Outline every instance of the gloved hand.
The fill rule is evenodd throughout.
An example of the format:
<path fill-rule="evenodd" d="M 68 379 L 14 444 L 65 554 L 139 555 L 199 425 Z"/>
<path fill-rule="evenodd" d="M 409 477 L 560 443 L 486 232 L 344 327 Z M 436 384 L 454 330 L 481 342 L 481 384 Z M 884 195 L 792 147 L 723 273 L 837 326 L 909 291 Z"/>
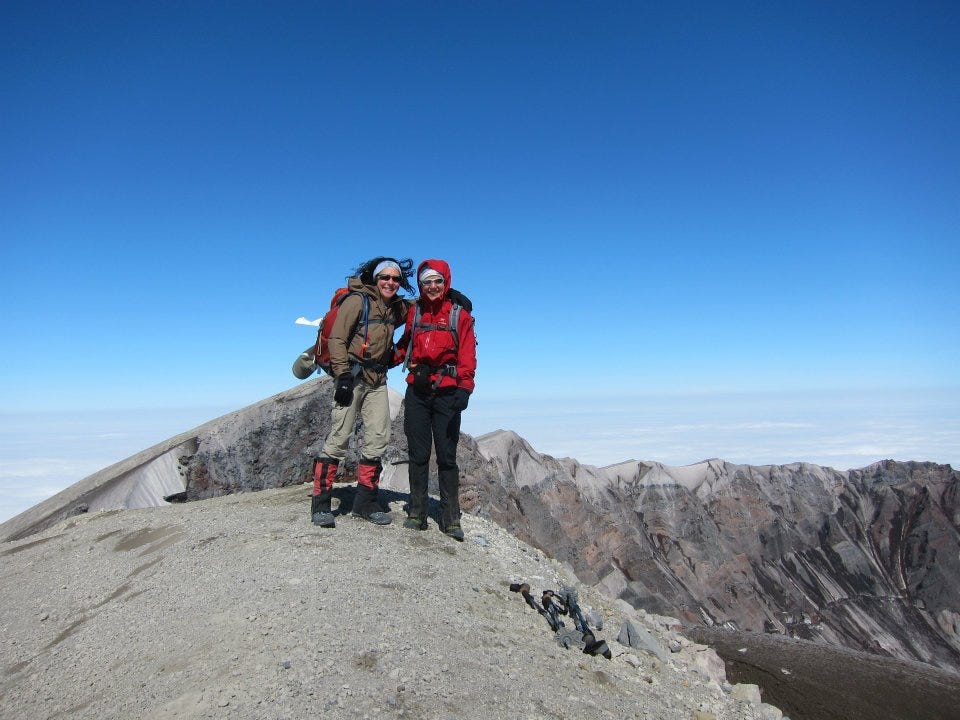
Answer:
<path fill-rule="evenodd" d="M 335 402 L 339 405 L 343 406 L 347 406 L 351 404 L 353 398 L 354 378 L 351 373 L 344 373 L 336 377 L 336 387 L 334 395 Z"/>
<path fill-rule="evenodd" d="M 466 409 L 468 405 L 470 394 L 470 392 L 463 388 L 458 388 L 455 390 L 452 404 L 452 408 L 456 411 L 462 411 Z"/>

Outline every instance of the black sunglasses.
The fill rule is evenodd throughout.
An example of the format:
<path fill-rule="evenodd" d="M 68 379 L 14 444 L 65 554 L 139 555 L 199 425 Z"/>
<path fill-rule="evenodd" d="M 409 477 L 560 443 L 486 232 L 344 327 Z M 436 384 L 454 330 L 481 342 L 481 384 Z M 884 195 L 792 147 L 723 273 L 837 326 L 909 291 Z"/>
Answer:
<path fill-rule="evenodd" d="M 397 283 L 401 282 L 401 276 L 385 275 L 382 274 L 377 276 L 378 280 L 386 282 L 391 281 Z"/>

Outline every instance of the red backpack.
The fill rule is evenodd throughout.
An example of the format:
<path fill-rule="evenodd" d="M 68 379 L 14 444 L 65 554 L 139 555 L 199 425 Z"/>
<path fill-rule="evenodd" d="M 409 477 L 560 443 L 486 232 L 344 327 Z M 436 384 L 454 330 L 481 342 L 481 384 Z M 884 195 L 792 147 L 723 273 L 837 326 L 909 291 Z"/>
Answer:
<path fill-rule="evenodd" d="M 385 322 L 381 320 L 369 320 L 369 297 L 364 293 L 353 291 L 346 287 L 341 287 L 336 290 L 331 299 L 329 311 L 321 319 L 315 344 L 303 351 L 294 363 L 292 369 L 294 375 L 299 379 L 305 379 L 318 370 L 332 375 L 329 350 L 329 339 L 340 307 L 347 297 L 352 294 L 360 295 L 363 303 L 363 309 L 362 314 L 350 335 L 351 339 L 358 331 L 361 323 L 364 327 L 364 345 L 361 352 L 365 349 L 369 338 L 369 322 Z"/>
<path fill-rule="evenodd" d="M 368 337 L 369 313 L 369 299 L 366 294 L 350 290 L 345 286 L 337 289 L 331 299 L 329 311 L 324 315 L 318 330 L 317 339 L 313 349 L 314 362 L 321 371 L 331 374 L 330 358 L 328 345 L 330 335 L 340 307 L 349 295 L 356 294 L 361 296 L 363 303 L 363 310 L 362 315 L 358 322 L 358 326 L 362 322 L 364 326 L 364 341 L 366 345 Z M 357 332 L 357 327 L 353 332 Z"/>

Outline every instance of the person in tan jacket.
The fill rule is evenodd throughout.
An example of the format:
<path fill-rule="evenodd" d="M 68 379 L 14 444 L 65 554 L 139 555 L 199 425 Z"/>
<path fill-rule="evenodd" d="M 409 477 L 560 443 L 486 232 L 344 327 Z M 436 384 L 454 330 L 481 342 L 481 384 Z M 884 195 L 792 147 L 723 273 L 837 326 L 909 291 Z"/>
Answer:
<path fill-rule="evenodd" d="M 311 508 L 312 523 L 324 527 L 335 527 L 335 519 L 331 510 L 332 488 L 339 465 L 344 458 L 358 415 L 362 418 L 364 428 L 361 457 L 358 467 L 358 483 L 352 513 L 379 525 L 389 524 L 392 516 L 382 510 L 377 501 L 378 488 L 382 470 L 381 457 L 390 439 L 390 418 L 386 378 L 387 370 L 394 362 L 394 330 L 405 322 L 409 303 L 397 294 L 400 289 L 413 293 L 409 280 L 413 266 L 412 261 L 378 256 L 362 264 L 348 283 L 349 293 L 340 305 L 328 342 L 331 370 L 335 383 L 331 429 L 314 469 L 314 484 Z"/>

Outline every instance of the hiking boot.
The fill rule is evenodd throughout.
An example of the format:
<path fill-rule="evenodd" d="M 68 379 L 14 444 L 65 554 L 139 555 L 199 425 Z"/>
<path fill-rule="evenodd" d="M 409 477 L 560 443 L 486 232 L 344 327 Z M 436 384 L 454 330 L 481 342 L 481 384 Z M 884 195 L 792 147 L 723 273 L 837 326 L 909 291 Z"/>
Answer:
<path fill-rule="evenodd" d="M 331 528 L 335 527 L 335 519 L 331 509 L 331 491 L 327 491 L 311 498 L 311 520 L 313 524 L 326 528 Z"/>
<path fill-rule="evenodd" d="M 332 512 L 317 512 L 312 514 L 312 523 L 320 527 L 327 528 L 335 528 L 335 518 Z"/>
<path fill-rule="evenodd" d="M 361 461 L 359 472 L 359 478 L 352 512 L 353 516 L 365 519 L 377 525 L 387 525 L 392 523 L 392 516 L 388 513 L 382 511 L 376 499 L 377 493 L 377 487 L 365 484 L 371 480 L 366 475 L 367 466 Z"/>
<path fill-rule="evenodd" d="M 425 522 L 428 512 L 428 467 L 426 463 L 420 464 L 415 463 L 411 460 L 408 465 L 408 478 L 410 491 L 408 513 L 408 517 L 415 519 L 423 518 Z"/>
<path fill-rule="evenodd" d="M 438 470 L 440 502 L 440 526 L 446 532 L 451 528 L 460 526 L 461 513 L 459 503 L 459 472 L 457 467 Z"/>
<path fill-rule="evenodd" d="M 380 525 L 382 526 L 392 524 L 392 516 L 388 513 L 380 511 L 374 511 L 360 516 L 372 523 L 376 525 Z"/>
<path fill-rule="evenodd" d="M 311 519 L 313 524 L 326 528 L 335 528 L 335 520 L 331 508 L 332 489 L 339 465 L 339 460 L 327 457 L 319 457 L 314 459 L 312 500 L 311 509 Z"/>
<path fill-rule="evenodd" d="M 403 527 L 407 529 L 423 531 L 427 529 L 427 518 L 408 517 L 403 523 Z"/>
<path fill-rule="evenodd" d="M 459 542 L 463 542 L 465 538 L 464 532 L 460 524 L 451 524 L 444 530 L 445 534 L 453 538 Z"/>

